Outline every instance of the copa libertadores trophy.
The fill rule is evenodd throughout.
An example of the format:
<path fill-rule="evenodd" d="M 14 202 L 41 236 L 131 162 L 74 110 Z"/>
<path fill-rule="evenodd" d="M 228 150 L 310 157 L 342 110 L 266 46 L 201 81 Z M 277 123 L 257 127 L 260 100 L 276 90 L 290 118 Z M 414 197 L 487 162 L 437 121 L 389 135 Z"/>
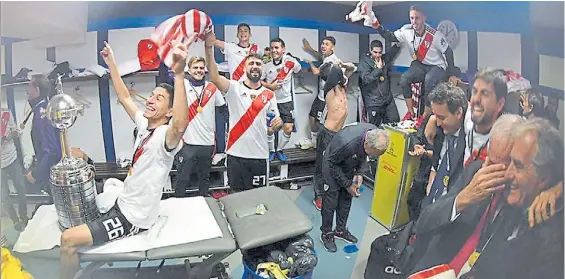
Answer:
<path fill-rule="evenodd" d="M 56 84 L 56 90 L 57 94 L 51 98 L 48 104 L 47 109 L 43 112 L 53 126 L 60 130 L 62 153 L 62 157 L 60 161 L 50 169 L 50 180 L 52 196 L 58 217 L 59 225 L 62 230 L 80 225 L 97 219 L 100 215 L 96 202 L 97 191 L 94 179 L 95 175 L 94 168 L 81 158 L 74 158 L 71 154 L 71 147 L 68 142 L 67 135 L 68 130 L 75 122 L 78 116 L 84 114 L 84 106 L 77 103 L 71 96 L 64 94 L 61 78 L 59 75 Z"/>

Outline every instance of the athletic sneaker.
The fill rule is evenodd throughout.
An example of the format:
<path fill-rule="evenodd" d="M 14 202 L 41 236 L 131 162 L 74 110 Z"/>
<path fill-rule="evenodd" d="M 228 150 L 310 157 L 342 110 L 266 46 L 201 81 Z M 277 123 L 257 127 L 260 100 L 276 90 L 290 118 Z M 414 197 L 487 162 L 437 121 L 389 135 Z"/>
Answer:
<path fill-rule="evenodd" d="M 313 203 L 318 211 L 321 211 L 322 205 L 322 200 L 320 199 L 317 199 L 313 200 Z"/>
<path fill-rule="evenodd" d="M 281 151 L 278 151 L 275 153 L 276 155 L 279 159 L 280 160 L 284 162 L 287 160 L 287 156 Z"/>
<path fill-rule="evenodd" d="M 269 161 L 273 161 L 275 159 L 276 153 L 272 151 L 271 151 L 269 155 Z"/>
<path fill-rule="evenodd" d="M 335 231 L 334 233 L 334 237 L 338 239 L 340 239 L 351 244 L 356 244 L 358 241 L 358 239 L 354 236 L 347 230 L 343 231 L 345 232 L 339 232 Z"/>
<path fill-rule="evenodd" d="M 335 243 L 334 237 L 334 233 L 332 232 L 328 233 L 322 233 L 320 238 L 324 246 L 327 251 L 333 253 L 337 252 L 337 247 Z"/>

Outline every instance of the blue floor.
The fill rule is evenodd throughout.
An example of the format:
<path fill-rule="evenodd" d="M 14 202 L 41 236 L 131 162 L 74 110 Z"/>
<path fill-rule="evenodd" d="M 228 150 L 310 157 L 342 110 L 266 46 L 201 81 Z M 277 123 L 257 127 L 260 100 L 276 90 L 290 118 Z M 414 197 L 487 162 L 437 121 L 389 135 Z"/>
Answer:
<path fill-rule="evenodd" d="M 368 247 L 375 238 L 384 233 L 384 229 L 368 216 L 370 210 L 373 193 L 370 188 L 365 187 L 361 196 L 353 201 L 348 222 L 349 231 L 359 238 L 359 252 L 350 254 L 344 253 L 343 248 L 348 244 L 337 239 L 338 253 L 330 253 L 325 250 L 320 240 L 320 233 L 321 217 L 320 212 L 316 210 L 312 202 L 313 198 L 313 192 L 311 187 L 305 187 L 300 191 L 287 191 L 287 195 L 296 201 L 297 206 L 311 219 L 314 228 L 309 234 L 314 240 L 319 261 L 312 279 L 363 279 L 362 275 L 368 254 Z M 53 279 L 58 278 L 58 261 L 38 259 L 23 255 L 18 255 L 27 270 L 37 279 Z M 226 260 L 230 263 L 231 274 L 234 279 L 242 278 L 243 270 L 240 253 L 238 250 Z M 17 232 L 13 229 L 3 225 L 4 233 L 8 239 L 8 244 L 13 244 L 17 237 Z M 138 262 L 123 262 L 113 265 L 119 267 L 136 267 Z M 158 266 L 160 261 L 142 262 L 142 266 Z M 167 260 L 166 265 L 181 264 L 183 260 Z"/>

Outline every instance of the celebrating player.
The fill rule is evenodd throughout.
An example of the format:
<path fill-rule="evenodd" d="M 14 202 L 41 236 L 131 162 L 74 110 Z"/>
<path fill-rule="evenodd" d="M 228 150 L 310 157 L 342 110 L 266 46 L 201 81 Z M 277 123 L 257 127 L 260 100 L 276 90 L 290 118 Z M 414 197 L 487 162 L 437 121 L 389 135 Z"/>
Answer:
<path fill-rule="evenodd" d="M 377 30 L 381 36 L 387 40 L 407 45 L 413 60 L 408 70 L 401 77 L 400 83 L 401 89 L 407 105 L 408 111 L 403 120 L 414 119 L 414 104 L 412 98 L 412 94 L 411 83 L 424 82 L 424 95 L 430 93 L 437 84 L 445 78 L 447 72 L 450 76 L 449 80 L 455 84 L 458 78 L 450 74 L 455 71 L 453 52 L 449 46 L 444 35 L 426 23 L 426 16 L 420 7 L 412 6 L 409 13 L 410 23 L 393 32 L 385 29 L 376 19 L 373 25 Z M 430 103 L 424 96 L 425 109 L 422 119 L 426 117 L 431 111 Z"/>
<path fill-rule="evenodd" d="M 286 161 L 287 157 L 281 152 L 290 140 L 294 124 L 294 104 L 293 100 L 294 86 L 292 82 L 293 73 L 298 73 L 301 69 L 300 63 L 293 57 L 289 54 L 285 52 L 285 42 L 279 38 L 271 39 L 270 48 L 272 60 L 264 65 L 265 77 L 265 81 L 261 82 L 263 86 L 275 92 L 280 116 L 283 122 L 283 141 L 277 146 L 278 142 L 274 143 L 274 136 L 269 136 L 269 143 L 270 155 L 269 159 L 272 160 L 277 156 L 282 161 Z"/>
<path fill-rule="evenodd" d="M 214 56 L 213 47 L 216 40 L 215 35 L 211 31 L 206 38 L 205 47 L 206 59 L 211 80 L 225 97 L 230 112 L 229 119 L 229 133 L 226 151 L 228 155 L 227 160 L 228 182 L 232 190 L 239 191 L 267 185 L 267 162 L 269 155 L 268 136 L 279 130 L 282 125 L 274 92 L 262 86 L 260 82 L 262 74 L 262 57 L 257 54 L 250 54 L 245 57 L 245 69 L 246 77 L 244 81 L 229 80 L 219 74 Z"/>

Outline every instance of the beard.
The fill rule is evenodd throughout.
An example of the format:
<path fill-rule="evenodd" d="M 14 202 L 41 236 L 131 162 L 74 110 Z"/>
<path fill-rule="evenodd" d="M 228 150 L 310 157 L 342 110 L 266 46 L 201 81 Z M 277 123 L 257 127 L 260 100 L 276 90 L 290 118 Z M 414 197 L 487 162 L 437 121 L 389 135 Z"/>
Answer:
<path fill-rule="evenodd" d="M 255 83 L 259 82 L 260 78 L 261 80 L 261 76 L 260 72 L 255 72 L 251 71 L 247 73 L 247 75 L 248 79 L 252 82 Z"/>

